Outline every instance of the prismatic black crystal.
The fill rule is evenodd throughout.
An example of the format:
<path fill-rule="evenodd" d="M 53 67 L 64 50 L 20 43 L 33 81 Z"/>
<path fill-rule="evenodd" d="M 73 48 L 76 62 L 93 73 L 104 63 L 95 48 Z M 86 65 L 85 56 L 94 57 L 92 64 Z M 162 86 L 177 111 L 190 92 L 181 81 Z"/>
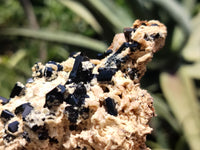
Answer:
<path fill-rule="evenodd" d="M 7 110 L 3 110 L 0 117 L 6 119 L 4 120 L 8 120 L 14 117 L 14 114 Z"/>
<path fill-rule="evenodd" d="M 106 110 L 110 115 L 117 116 L 118 113 L 116 107 L 115 108 L 116 105 L 114 99 L 113 99 L 109 97 L 104 100 L 104 105 L 106 109 Z"/>
<path fill-rule="evenodd" d="M 69 121 L 72 123 L 76 123 L 76 122 L 78 118 L 79 113 L 78 109 L 73 106 L 68 106 L 65 108 L 65 112 L 68 116 Z"/>
<path fill-rule="evenodd" d="M 46 102 L 44 106 L 45 107 L 51 108 L 53 106 L 57 106 L 61 104 L 61 102 L 62 104 L 65 98 L 66 98 L 68 94 L 66 90 L 65 86 L 60 84 L 61 85 L 59 85 L 52 90 L 48 93 L 46 95 Z"/>
<path fill-rule="evenodd" d="M 25 87 L 22 83 L 18 82 L 17 82 L 12 90 L 11 95 L 10 93 L 10 98 L 14 98 L 16 96 L 20 96 L 25 94 Z"/>
<path fill-rule="evenodd" d="M 98 70 L 99 74 L 97 76 L 97 80 L 100 81 L 111 81 L 113 75 L 116 73 L 117 69 L 113 68 L 99 68 Z"/>
<path fill-rule="evenodd" d="M 69 84 L 73 82 L 76 83 L 84 82 L 85 83 L 91 81 L 91 80 L 93 77 L 92 71 L 93 67 L 93 66 L 88 68 L 87 69 L 88 65 L 84 65 L 87 67 L 83 67 L 83 64 L 81 63 L 86 63 L 88 62 L 89 64 L 89 59 L 85 56 L 82 55 L 84 54 L 80 54 L 75 57 L 75 61 L 71 72 L 69 76 L 69 78 L 66 84 Z"/>
<path fill-rule="evenodd" d="M 22 117 L 24 121 L 26 117 L 31 111 L 32 109 L 33 111 L 33 105 L 32 107 L 30 103 L 26 103 L 24 104 L 23 104 L 19 106 L 15 109 L 15 113 L 16 115 L 20 113 L 22 114 Z"/>
<path fill-rule="evenodd" d="M 75 105 L 79 106 L 84 103 L 84 99 L 87 97 L 86 92 L 87 94 L 84 84 L 79 83 L 76 87 L 76 88 L 73 93 L 74 94 L 70 94 L 66 100 L 65 99 L 66 103 L 73 105 Z"/>
<path fill-rule="evenodd" d="M 7 104 L 9 101 L 10 100 L 0 96 L 0 103 L 3 105 Z"/>
<path fill-rule="evenodd" d="M 13 133 L 17 131 L 18 129 L 19 122 L 17 121 L 15 121 L 11 123 L 8 125 L 8 130 Z"/>

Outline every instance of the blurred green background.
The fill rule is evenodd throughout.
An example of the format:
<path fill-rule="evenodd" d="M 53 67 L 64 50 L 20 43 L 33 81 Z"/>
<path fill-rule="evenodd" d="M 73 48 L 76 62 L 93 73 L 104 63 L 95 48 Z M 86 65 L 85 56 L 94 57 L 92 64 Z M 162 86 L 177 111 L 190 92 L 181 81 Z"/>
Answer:
<path fill-rule="evenodd" d="M 85 51 L 90 57 L 95 58 L 96 54 L 100 52 L 104 52 L 110 44 L 115 33 L 122 32 L 124 27 L 131 26 L 135 19 L 140 19 L 145 20 L 154 19 L 159 20 L 167 26 L 168 30 L 168 34 L 165 47 L 155 55 L 153 60 L 148 66 L 148 70 L 142 80 L 141 83 L 142 88 L 146 89 L 154 96 L 154 105 L 158 116 L 151 120 L 151 125 L 154 129 L 153 133 L 147 136 L 147 145 L 151 148 L 157 150 L 165 150 L 169 149 L 178 150 L 200 150 L 200 52 L 200 0 L 78 0 L 15 0 L 0 0 L 0 96 L 9 98 L 10 92 L 16 82 L 20 81 L 25 84 L 27 79 L 31 77 L 31 68 L 35 62 L 40 61 L 44 63 L 51 60 L 60 62 L 66 60 L 70 52 L 75 51 Z"/>

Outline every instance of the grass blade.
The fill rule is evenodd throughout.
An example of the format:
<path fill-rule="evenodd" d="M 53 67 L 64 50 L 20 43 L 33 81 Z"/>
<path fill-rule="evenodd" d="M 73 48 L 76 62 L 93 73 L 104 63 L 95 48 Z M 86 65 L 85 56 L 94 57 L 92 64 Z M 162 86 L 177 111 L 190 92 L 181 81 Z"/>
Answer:
<path fill-rule="evenodd" d="M 93 8 L 95 9 L 105 17 L 107 21 L 108 21 L 112 24 L 115 29 L 115 32 L 121 32 L 124 27 L 132 25 L 133 21 L 131 16 L 127 13 L 120 7 L 119 7 L 111 1 L 103 0 L 99 1 L 101 0 L 93 1 L 95 0 L 88 0 L 87 3 L 88 1 Z"/>
<path fill-rule="evenodd" d="M 156 117 L 161 117 L 165 119 L 177 133 L 180 133 L 180 127 L 178 123 L 174 117 L 170 114 L 170 110 L 168 106 L 161 97 L 158 96 L 154 94 L 150 94 L 153 96 L 154 100 L 154 105 L 156 113 L 158 116 Z"/>
<path fill-rule="evenodd" d="M 21 28 L 7 28 L 0 30 L 0 35 L 21 36 L 31 38 L 32 38 L 49 41 L 50 42 L 55 42 L 72 45 L 87 48 L 92 49 L 98 52 L 103 52 L 107 49 L 107 45 L 104 43 L 100 41 L 78 34 L 67 32 L 53 32 L 42 30 L 36 30 Z"/>
<path fill-rule="evenodd" d="M 192 32 L 190 37 L 187 43 L 182 52 L 183 57 L 187 60 L 189 61 L 193 61 L 196 62 L 200 61 L 200 35 L 199 37 L 200 29 L 200 13 L 192 20 L 192 24 L 193 32 Z"/>
<path fill-rule="evenodd" d="M 189 83 L 186 84 L 181 78 L 180 76 L 176 74 L 172 75 L 168 73 L 162 73 L 160 77 L 161 85 L 164 94 L 167 99 L 170 106 L 179 123 L 182 127 L 183 132 L 184 130 L 184 135 L 189 145 L 192 150 L 196 150 L 197 147 L 200 147 L 200 142 L 199 144 L 200 138 L 200 133 L 199 114 L 199 110 L 195 109 L 198 107 L 198 103 L 191 94 L 189 90 L 188 92 L 187 85 L 188 87 Z M 196 106 L 194 106 L 194 103 L 196 103 Z M 189 89 L 191 86 L 190 84 Z"/>
<path fill-rule="evenodd" d="M 60 2 L 67 7 L 77 14 L 79 16 L 85 20 L 85 21 L 91 25 L 96 32 L 100 34 L 101 32 L 102 34 L 102 29 L 100 25 L 94 17 L 89 11 L 89 10 L 80 3 L 75 1 L 69 0 L 59 0 L 59 2 Z"/>
<path fill-rule="evenodd" d="M 190 17 L 189 13 L 185 10 L 181 4 L 174 0 L 151 0 L 154 2 L 159 5 L 163 8 L 167 10 L 165 11 L 168 11 L 169 15 L 171 15 L 172 18 L 182 27 L 185 32 L 185 33 L 189 34 L 191 32 Z"/>

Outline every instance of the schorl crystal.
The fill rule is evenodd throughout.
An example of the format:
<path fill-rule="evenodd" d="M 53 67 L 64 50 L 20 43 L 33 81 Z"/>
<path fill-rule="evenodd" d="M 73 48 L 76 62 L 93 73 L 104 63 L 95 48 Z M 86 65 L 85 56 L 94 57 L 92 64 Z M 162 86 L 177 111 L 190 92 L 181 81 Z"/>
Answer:
<path fill-rule="evenodd" d="M 53 69 L 50 67 L 45 67 L 44 74 L 45 77 L 51 77 L 53 73 Z"/>
<path fill-rule="evenodd" d="M 22 114 L 22 117 L 24 121 L 26 117 L 29 113 L 30 113 L 33 108 L 30 104 L 31 103 L 27 103 L 23 104 L 19 106 L 15 109 L 15 113 L 16 115 L 20 113 Z"/>
<path fill-rule="evenodd" d="M 30 142 L 30 138 L 29 137 L 28 132 L 24 131 L 22 134 L 22 136 L 25 140 L 26 139 L 27 142 Z"/>
<path fill-rule="evenodd" d="M 81 69 L 82 69 L 82 63 L 81 63 L 83 60 L 83 56 L 79 55 L 77 56 L 76 56 L 74 65 L 72 70 L 69 76 L 69 79 L 73 80 L 77 77 L 78 73 L 78 70 Z"/>
<path fill-rule="evenodd" d="M 73 93 L 74 94 L 70 94 L 66 100 L 65 99 L 66 103 L 73 105 L 75 105 L 79 106 L 83 104 L 84 103 L 84 99 L 87 97 L 86 92 L 87 94 L 85 86 L 83 84 L 79 83 L 76 87 L 76 88 Z"/>
<path fill-rule="evenodd" d="M 25 87 L 22 83 L 18 82 L 17 82 L 12 90 L 11 95 L 10 93 L 10 98 L 14 98 L 16 96 L 20 96 L 25 94 Z"/>
<path fill-rule="evenodd" d="M 0 103 L 3 105 L 7 104 L 9 101 L 10 100 L 0 96 Z"/>
<path fill-rule="evenodd" d="M 76 123 L 76 122 L 78 118 L 79 113 L 78 109 L 77 109 L 73 106 L 67 106 L 65 109 L 65 113 L 67 113 L 69 121 L 72 123 Z"/>
<path fill-rule="evenodd" d="M 85 83 L 89 81 L 93 78 L 92 69 L 94 68 L 88 68 L 90 69 L 84 68 L 83 69 L 82 62 L 84 62 L 88 61 L 88 58 L 86 56 L 82 56 L 82 54 L 79 55 L 75 57 L 75 62 L 73 66 L 72 70 L 69 76 L 69 78 L 66 84 L 69 84 L 73 82 L 76 83 L 83 82 Z"/>
<path fill-rule="evenodd" d="M 7 135 L 3 137 L 3 141 L 4 140 L 9 143 L 9 142 L 13 141 L 16 137 L 10 134 L 7 134 Z"/>
<path fill-rule="evenodd" d="M 124 28 L 124 35 L 126 39 L 127 42 L 130 42 L 131 40 L 131 33 L 133 32 L 133 28 Z"/>
<path fill-rule="evenodd" d="M 13 133 L 17 131 L 18 129 L 19 122 L 17 121 L 15 121 L 11 123 L 8 125 L 8 130 Z"/>
<path fill-rule="evenodd" d="M 3 119 L 8 120 L 14 117 L 14 113 L 13 115 L 10 111 L 6 110 L 3 110 L 1 114 L 1 118 L 5 118 Z"/>
<path fill-rule="evenodd" d="M 117 69 L 113 68 L 99 68 L 98 70 L 99 74 L 97 76 L 97 80 L 100 81 L 111 81 L 113 75 L 116 73 Z"/>
<path fill-rule="evenodd" d="M 118 113 L 116 107 L 115 108 L 116 105 L 114 99 L 113 99 L 109 97 L 105 99 L 104 102 L 104 103 L 106 110 L 110 115 L 117 116 Z"/>
<path fill-rule="evenodd" d="M 48 93 L 46 95 L 46 102 L 44 106 L 45 107 L 51 108 L 53 106 L 57 106 L 61 104 L 61 102 L 62 104 L 67 94 L 65 87 L 66 86 L 64 86 L 60 84 L 61 85 L 59 85 L 52 90 Z"/>
<path fill-rule="evenodd" d="M 38 133 L 38 139 L 41 140 L 47 140 L 49 136 L 48 133 L 48 132 L 49 131 L 45 130 Z"/>

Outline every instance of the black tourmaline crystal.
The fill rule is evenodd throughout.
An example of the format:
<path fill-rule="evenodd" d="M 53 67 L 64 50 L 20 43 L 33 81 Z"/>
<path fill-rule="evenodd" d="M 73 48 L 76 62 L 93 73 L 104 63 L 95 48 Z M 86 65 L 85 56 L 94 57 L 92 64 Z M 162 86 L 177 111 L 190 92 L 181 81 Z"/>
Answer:
<path fill-rule="evenodd" d="M 106 109 L 106 110 L 110 115 L 117 116 L 118 113 L 116 107 L 115 108 L 116 105 L 114 99 L 113 99 L 109 97 L 104 100 L 104 105 Z"/>
<path fill-rule="evenodd" d="M 78 109 L 73 106 L 68 106 L 65 108 L 65 112 L 68 116 L 68 120 L 72 123 L 76 123 L 76 122 L 78 118 L 79 113 Z"/>
<path fill-rule="evenodd" d="M 30 136 L 29 138 L 28 132 L 24 131 L 22 134 L 22 136 L 25 140 L 26 139 L 27 142 L 30 142 Z"/>
<path fill-rule="evenodd" d="M 52 90 L 48 93 L 46 95 L 46 102 L 44 106 L 45 107 L 51 108 L 53 106 L 57 106 L 61 104 L 61 102 L 62 104 L 67 94 L 65 87 L 66 86 L 64 86 L 60 84 L 61 85 L 59 85 Z"/>
<path fill-rule="evenodd" d="M 89 57 L 83 56 L 83 54 L 80 54 L 75 57 L 75 61 L 71 72 L 69 76 L 69 78 L 66 84 L 74 83 L 72 82 L 79 84 L 77 83 L 83 82 L 85 83 L 91 81 L 92 77 L 93 79 L 92 69 L 94 68 L 83 68 L 82 63 L 82 62 L 86 62 L 90 59 L 87 58 Z"/>
<path fill-rule="evenodd" d="M 16 96 L 20 96 L 25 94 L 25 87 L 22 83 L 18 82 L 17 82 L 12 90 L 11 95 L 10 93 L 10 98 L 14 98 Z"/>
<path fill-rule="evenodd" d="M 22 114 L 22 117 L 24 121 L 26 117 L 29 113 L 30 113 L 33 108 L 33 105 L 32 107 L 30 103 L 26 103 L 24 104 L 23 104 L 19 106 L 15 109 L 15 113 L 16 115 L 20 113 Z"/>
<path fill-rule="evenodd" d="M 113 68 L 99 68 L 98 70 L 99 74 L 97 76 L 97 80 L 100 81 L 111 81 L 113 75 L 116 73 L 117 69 Z"/>
<path fill-rule="evenodd" d="M 19 122 L 17 121 L 15 121 L 11 123 L 8 125 L 8 130 L 13 133 L 17 131 L 18 130 Z"/>
<path fill-rule="evenodd" d="M 0 117 L 6 120 L 8 120 L 14 117 L 14 113 L 13 115 L 10 111 L 6 110 L 3 110 Z"/>
<path fill-rule="evenodd" d="M 3 105 L 7 104 L 9 101 L 10 100 L 0 96 L 0 103 Z"/>

